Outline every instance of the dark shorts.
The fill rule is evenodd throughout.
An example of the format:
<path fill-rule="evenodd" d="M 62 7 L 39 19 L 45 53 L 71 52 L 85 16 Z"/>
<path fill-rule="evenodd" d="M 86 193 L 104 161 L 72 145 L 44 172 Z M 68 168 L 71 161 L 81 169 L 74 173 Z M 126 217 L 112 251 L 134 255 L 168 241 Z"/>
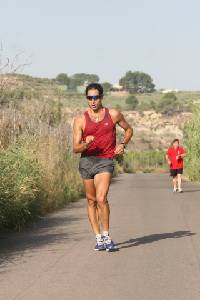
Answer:
<path fill-rule="evenodd" d="M 112 174 L 114 170 L 114 163 L 112 158 L 100 158 L 93 156 L 88 156 L 86 157 L 82 157 L 80 158 L 79 169 L 80 174 L 83 179 L 94 179 L 95 175 L 99 174 L 100 173 L 107 172 Z"/>
<path fill-rule="evenodd" d="M 183 174 L 183 168 L 179 169 L 170 169 L 170 176 L 175 177 L 178 175 L 176 174 Z"/>

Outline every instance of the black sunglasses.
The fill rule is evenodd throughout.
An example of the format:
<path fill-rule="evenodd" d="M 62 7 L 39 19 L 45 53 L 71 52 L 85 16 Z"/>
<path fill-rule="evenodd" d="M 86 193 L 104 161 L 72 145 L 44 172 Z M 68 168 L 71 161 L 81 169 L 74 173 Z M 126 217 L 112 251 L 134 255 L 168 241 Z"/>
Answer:
<path fill-rule="evenodd" d="M 102 97 L 100 95 L 96 95 L 94 96 L 87 96 L 85 97 L 89 100 L 95 100 L 95 101 L 100 99 Z"/>

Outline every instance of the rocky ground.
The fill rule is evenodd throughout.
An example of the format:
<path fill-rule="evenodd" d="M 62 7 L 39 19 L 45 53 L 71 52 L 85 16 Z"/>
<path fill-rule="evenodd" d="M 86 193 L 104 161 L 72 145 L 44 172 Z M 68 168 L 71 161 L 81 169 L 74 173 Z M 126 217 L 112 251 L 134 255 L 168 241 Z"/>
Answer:
<path fill-rule="evenodd" d="M 130 112 L 125 112 L 125 115 L 132 126 L 133 126 L 135 134 L 135 139 L 134 137 L 133 142 L 130 146 L 131 149 L 137 150 L 158 149 L 162 149 L 168 147 L 168 146 L 174 138 L 179 138 L 181 141 L 183 137 L 183 129 L 186 122 L 192 118 L 192 113 L 182 113 L 176 114 L 171 116 L 163 115 L 154 111 L 146 111 L 142 113 L 137 112 L 133 111 L 128 111 Z"/>
<path fill-rule="evenodd" d="M 132 142 L 130 143 L 129 148 L 131 150 L 139 150 L 160 149 L 167 148 L 173 139 L 176 138 L 183 139 L 183 129 L 186 122 L 192 118 L 192 113 L 187 112 L 175 114 L 170 116 L 161 114 L 154 111 L 145 111 L 141 113 L 136 111 L 125 111 L 123 113 L 128 121 L 134 129 L 134 137 Z M 68 108 L 66 108 L 65 112 L 65 116 L 72 125 L 74 115 L 80 113 L 80 110 L 75 112 Z M 118 136 L 122 135 L 122 131 L 118 129 Z"/>

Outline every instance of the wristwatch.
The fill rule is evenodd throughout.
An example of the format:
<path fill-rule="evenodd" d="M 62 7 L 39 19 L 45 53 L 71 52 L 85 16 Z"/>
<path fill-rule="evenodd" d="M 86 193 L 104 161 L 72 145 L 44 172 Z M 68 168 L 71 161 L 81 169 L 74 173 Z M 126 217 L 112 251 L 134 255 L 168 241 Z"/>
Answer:
<path fill-rule="evenodd" d="M 122 142 L 119 144 L 123 144 L 125 149 L 126 149 L 127 146 L 128 145 L 123 142 Z"/>

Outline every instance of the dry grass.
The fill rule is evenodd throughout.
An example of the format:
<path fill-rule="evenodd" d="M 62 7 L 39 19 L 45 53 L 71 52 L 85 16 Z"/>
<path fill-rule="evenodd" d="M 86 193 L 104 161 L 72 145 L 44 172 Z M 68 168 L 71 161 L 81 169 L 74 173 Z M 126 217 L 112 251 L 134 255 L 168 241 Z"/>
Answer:
<path fill-rule="evenodd" d="M 11 105 L 6 107 L 1 107 L 0 118 L 0 151 L 2 154 L 2 160 L 7 159 L 8 165 L 11 160 L 13 164 L 12 147 L 21 154 L 21 164 L 32 164 L 34 160 L 34 165 L 40 173 L 40 188 L 41 206 L 39 212 L 42 213 L 52 211 L 63 206 L 68 202 L 79 198 L 82 193 L 82 183 L 78 171 L 78 157 L 72 154 L 71 143 L 72 145 L 71 136 L 72 136 L 70 123 L 65 112 L 65 118 L 63 118 L 61 106 L 50 101 L 46 101 L 42 102 L 37 100 L 23 101 L 16 106 Z M 0 199 L 4 200 L 9 184 L 9 178 L 4 178 L 4 185 L 0 187 L 1 191 Z M 28 177 L 28 182 L 32 181 L 30 172 L 27 176 L 23 172 L 22 183 L 26 182 L 25 178 Z M 19 160 L 20 170 L 26 173 L 28 169 L 22 167 Z M 19 193 L 23 193 L 23 189 L 19 186 Z M 17 169 L 14 175 L 20 176 Z M 19 205 L 16 211 L 19 216 Z M 2 164 L 5 171 L 6 164 Z M 34 198 L 36 202 L 39 198 Z M 19 219 L 19 229 L 21 225 Z M 4 177 L 7 175 L 4 171 Z M 32 212 L 30 211 L 30 220 Z M 10 161 L 9 156 L 12 156 Z M 10 165 L 10 170 L 13 168 Z M 16 160 L 18 158 L 16 153 Z M 9 228 L 13 226 L 9 225 Z"/>

